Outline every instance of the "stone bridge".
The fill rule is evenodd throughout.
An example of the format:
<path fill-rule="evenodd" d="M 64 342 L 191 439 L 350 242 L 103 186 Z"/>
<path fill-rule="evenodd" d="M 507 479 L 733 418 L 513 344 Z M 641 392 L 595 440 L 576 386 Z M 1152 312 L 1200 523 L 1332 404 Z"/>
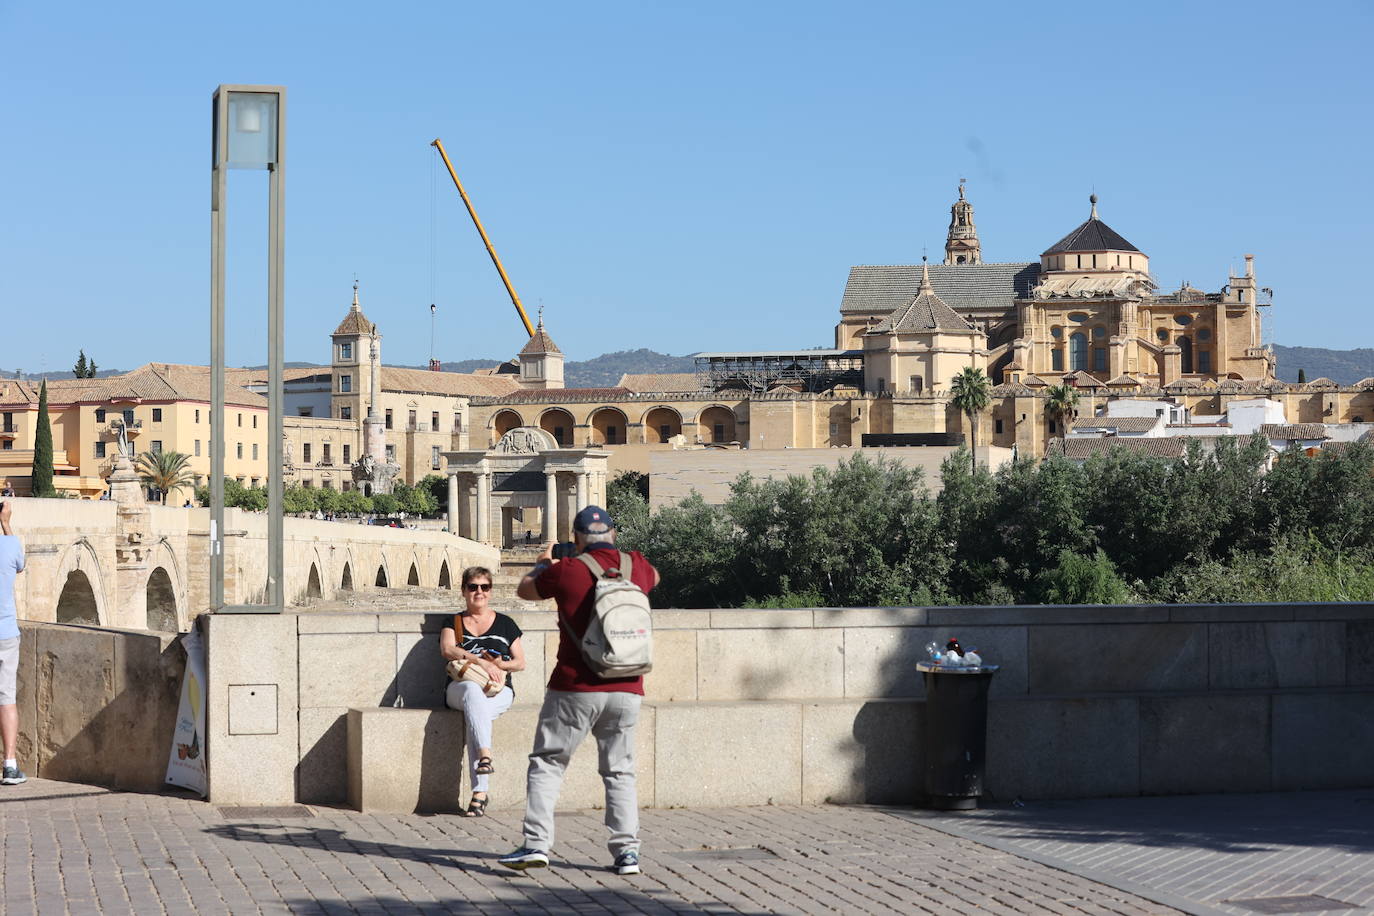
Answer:
<path fill-rule="evenodd" d="M 210 510 L 98 501 L 14 498 L 13 531 L 24 539 L 29 569 L 15 581 L 18 617 L 29 620 L 163 631 L 187 630 L 192 619 L 209 607 L 208 551 Z M 441 531 L 404 529 L 290 518 L 285 522 L 285 593 L 288 604 L 299 605 L 342 599 L 354 592 L 411 587 L 453 589 L 466 565 L 499 566 L 499 551 Z M 234 604 L 261 602 L 266 587 L 266 514 L 230 509 L 226 510 L 225 601 Z"/>

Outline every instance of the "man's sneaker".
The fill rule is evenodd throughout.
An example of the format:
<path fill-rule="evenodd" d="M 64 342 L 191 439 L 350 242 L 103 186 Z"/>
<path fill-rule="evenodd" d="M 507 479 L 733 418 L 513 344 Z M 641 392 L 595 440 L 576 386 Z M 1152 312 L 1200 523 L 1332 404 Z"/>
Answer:
<path fill-rule="evenodd" d="M 21 784 L 27 781 L 26 775 L 16 766 L 4 766 L 0 780 L 0 785 L 16 785 Z"/>
<path fill-rule="evenodd" d="M 638 854 L 633 851 L 628 851 L 622 853 L 616 857 L 613 867 L 618 875 L 636 875 L 641 873 Z"/>
<path fill-rule="evenodd" d="M 541 851 L 522 846 L 513 852 L 498 858 L 498 863 L 506 867 L 520 871 L 532 868 L 540 868 L 548 866 L 549 860 L 547 854 Z"/>

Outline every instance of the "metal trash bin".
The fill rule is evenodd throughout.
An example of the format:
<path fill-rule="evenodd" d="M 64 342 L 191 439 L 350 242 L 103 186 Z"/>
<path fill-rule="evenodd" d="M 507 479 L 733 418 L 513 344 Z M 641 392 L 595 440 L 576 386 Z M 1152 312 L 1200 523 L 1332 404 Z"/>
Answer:
<path fill-rule="evenodd" d="M 924 738 L 925 765 L 923 787 L 930 806 L 942 810 L 966 810 L 976 808 L 983 789 L 985 771 L 988 689 L 993 675 L 1000 667 L 996 665 L 964 666 L 943 665 L 921 662 L 916 667 L 924 676 L 926 692 Z"/>

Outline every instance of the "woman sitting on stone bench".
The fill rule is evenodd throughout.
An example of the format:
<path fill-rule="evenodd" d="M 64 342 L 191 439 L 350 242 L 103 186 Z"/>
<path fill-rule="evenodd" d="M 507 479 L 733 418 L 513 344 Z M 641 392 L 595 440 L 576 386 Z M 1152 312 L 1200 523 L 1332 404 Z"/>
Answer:
<path fill-rule="evenodd" d="M 482 817 L 488 802 L 488 777 L 494 770 L 492 755 L 492 722 L 512 705 L 514 695 L 509 673 L 525 669 L 525 658 L 521 638 L 522 632 L 513 619 L 492 609 L 490 603 L 493 576 L 489 569 L 475 565 L 462 572 L 462 590 L 466 603 L 466 610 L 454 616 L 453 622 L 442 629 L 440 636 L 441 654 L 446 661 L 471 661 L 483 668 L 490 678 L 505 685 L 494 697 L 487 697 L 479 683 L 469 680 L 453 680 L 447 685 L 446 702 L 450 708 L 462 710 L 465 716 L 467 749 L 473 794 L 465 816 Z"/>

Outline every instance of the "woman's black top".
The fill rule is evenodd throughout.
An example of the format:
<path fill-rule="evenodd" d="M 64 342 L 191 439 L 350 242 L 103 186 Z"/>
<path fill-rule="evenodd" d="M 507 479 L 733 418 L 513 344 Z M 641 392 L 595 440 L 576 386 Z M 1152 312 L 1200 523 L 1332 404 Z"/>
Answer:
<path fill-rule="evenodd" d="M 461 614 L 454 615 L 454 621 L 443 629 L 453 629 L 462 636 L 456 639 L 459 647 L 468 652 L 475 654 L 494 652 L 500 657 L 508 660 L 513 657 L 512 648 L 514 642 L 522 636 L 522 631 L 512 618 L 504 614 L 497 612 L 490 628 L 483 635 L 475 636 L 467 633 L 463 626 L 466 618 Z M 506 686 L 513 688 L 510 673 L 506 672 Z"/>

